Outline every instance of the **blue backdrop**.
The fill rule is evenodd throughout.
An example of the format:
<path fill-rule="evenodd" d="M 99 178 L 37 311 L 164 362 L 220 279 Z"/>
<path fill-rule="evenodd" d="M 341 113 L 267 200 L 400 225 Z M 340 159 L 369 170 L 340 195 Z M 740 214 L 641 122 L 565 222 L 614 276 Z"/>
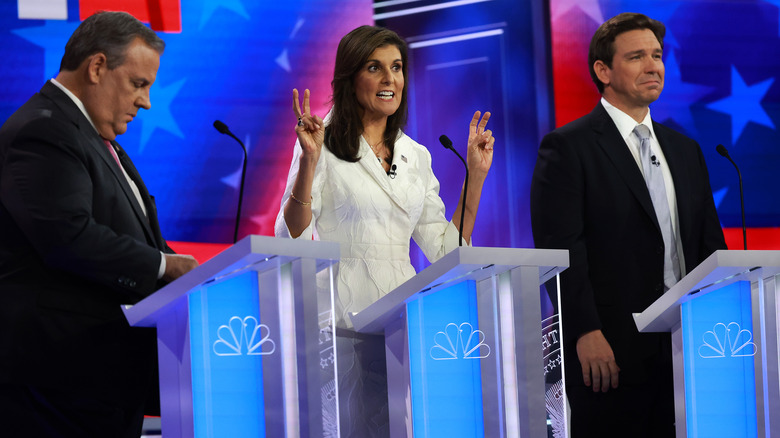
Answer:
<path fill-rule="evenodd" d="M 504 0 L 381 2 L 362 0 L 285 1 L 193 0 L 180 5 L 181 30 L 159 32 L 168 44 L 152 94 L 152 110 L 142 111 L 119 141 L 133 158 L 158 202 L 163 233 L 171 240 L 230 243 L 232 237 L 242 153 L 235 141 L 214 131 L 212 121 L 221 119 L 249 146 L 249 165 L 240 235 L 271 234 L 294 144 L 291 88 L 311 88 L 315 113 L 327 112 L 335 48 L 341 36 L 358 25 L 376 22 L 393 28 L 409 40 L 411 49 L 410 122 L 407 131 L 431 150 L 449 215 L 456 204 L 462 178 L 459 161 L 438 145 L 437 136 L 446 132 L 463 151 L 468 120 L 474 109 L 491 110 L 497 138 L 496 159 L 483 196 L 475 239 L 478 245 L 532 246 L 528 213 L 528 187 L 540 137 L 555 126 L 553 114 L 582 115 L 595 105 L 595 87 L 588 83 L 586 65 L 580 63 L 583 37 L 587 41 L 600 20 L 631 9 L 662 19 L 668 26 L 665 55 L 667 69 L 666 90 L 652 109 L 654 116 L 699 140 L 705 152 L 722 222 L 728 228 L 741 225 L 736 175 L 730 163 L 715 154 L 714 147 L 722 142 L 741 166 L 745 182 L 749 227 L 777 227 L 780 210 L 774 177 L 779 156 L 777 127 L 780 122 L 780 87 L 774 79 L 780 72 L 779 0 L 753 1 L 589 1 L 561 0 L 521 2 Z M 66 5 L 66 20 L 19 19 L 19 7 L 29 0 L 0 0 L 0 56 L 6 61 L 0 71 L 0 121 L 6 118 L 56 73 L 65 42 L 80 20 L 79 0 L 52 0 Z M 584 77 L 584 98 L 566 88 L 560 67 Z M 90 0 L 91 5 L 103 3 L 141 7 L 171 1 L 125 0 L 121 3 Z M 418 269 L 426 263 L 416 257 Z"/>

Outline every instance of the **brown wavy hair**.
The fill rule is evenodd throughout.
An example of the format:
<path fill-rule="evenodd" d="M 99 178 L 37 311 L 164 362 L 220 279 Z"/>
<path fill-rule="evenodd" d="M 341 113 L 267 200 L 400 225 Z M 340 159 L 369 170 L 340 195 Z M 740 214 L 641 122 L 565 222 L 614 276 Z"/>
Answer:
<path fill-rule="evenodd" d="M 358 101 L 354 87 L 354 79 L 376 48 L 390 45 L 397 47 L 401 55 L 404 84 L 400 105 L 397 111 L 388 118 L 383 140 L 389 149 L 392 157 L 394 143 L 401 129 L 405 127 L 408 115 L 407 90 L 408 78 L 407 55 L 407 45 L 399 35 L 392 31 L 381 27 L 365 25 L 354 29 L 342 38 L 337 49 L 333 81 L 331 82 L 333 93 L 331 101 L 332 106 L 329 123 L 325 130 L 325 143 L 329 150 L 340 159 L 351 162 L 359 161 L 359 139 L 363 132 L 361 114 L 363 110 Z"/>

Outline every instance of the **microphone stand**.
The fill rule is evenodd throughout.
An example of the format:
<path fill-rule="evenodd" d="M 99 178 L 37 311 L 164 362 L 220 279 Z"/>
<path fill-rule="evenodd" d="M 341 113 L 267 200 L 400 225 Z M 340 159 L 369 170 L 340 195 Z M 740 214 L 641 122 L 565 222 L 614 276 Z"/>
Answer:
<path fill-rule="evenodd" d="M 466 161 L 463 158 L 452 146 L 452 141 L 445 135 L 441 135 L 439 139 L 441 143 L 445 148 L 453 151 L 462 162 L 465 168 L 465 175 L 463 192 L 462 199 L 461 214 L 459 226 L 459 246 L 463 246 L 463 231 L 465 212 L 468 183 L 469 172 Z"/>
<path fill-rule="evenodd" d="M 728 150 L 720 143 L 716 148 L 717 152 L 721 155 L 729 160 L 738 172 L 739 186 L 741 206 L 742 225 L 743 231 L 743 244 L 744 250 L 747 250 L 746 223 L 745 220 L 744 195 L 743 188 L 743 183 L 741 173 L 737 165 L 734 161 L 729 155 Z"/>
<path fill-rule="evenodd" d="M 240 183 L 240 187 L 237 210 L 235 227 L 234 228 L 233 243 L 235 244 L 237 241 L 239 227 L 241 214 L 242 203 L 247 165 L 248 156 L 246 147 L 242 141 L 232 133 L 224 123 L 218 120 L 215 120 L 213 125 L 220 133 L 228 135 L 237 141 L 242 148 L 244 156 L 242 167 L 242 173 Z"/>

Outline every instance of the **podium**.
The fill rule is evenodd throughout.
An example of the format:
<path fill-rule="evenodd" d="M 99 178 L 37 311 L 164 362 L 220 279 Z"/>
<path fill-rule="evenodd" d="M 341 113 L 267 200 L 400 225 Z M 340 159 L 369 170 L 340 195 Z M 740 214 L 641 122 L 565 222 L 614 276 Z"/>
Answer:
<path fill-rule="evenodd" d="M 310 437 L 336 436 L 338 432 L 338 406 L 335 387 L 334 342 L 332 334 L 334 267 L 339 258 L 339 244 L 256 236 L 249 236 L 125 311 L 125 316 L 132 326 L 157 327 L 160 378 L 162 432 L 165 437 Z"/>
<path fill-rule="evenodd" d="M 568 252 L 564 250 L 460 247 L 445 256 L 373 304 L 351 317 L 355 330 L 364 333 L 385 333 L 391 437 L 536 437 L 547 436 L 540 296 L 540 285 L 568 267 Z"/>
<path fill-rule="evenodd" d="M 730 251 L 720 250 L 715 252 L 643 312 L 633 316 L 640 332 L 672 332 L 675 403 L 677 437 L 780 437 L 780 389 L 778 377 L 779 350 L 778 345 L 778 290 L 780 278 L 780 251 Z"/>

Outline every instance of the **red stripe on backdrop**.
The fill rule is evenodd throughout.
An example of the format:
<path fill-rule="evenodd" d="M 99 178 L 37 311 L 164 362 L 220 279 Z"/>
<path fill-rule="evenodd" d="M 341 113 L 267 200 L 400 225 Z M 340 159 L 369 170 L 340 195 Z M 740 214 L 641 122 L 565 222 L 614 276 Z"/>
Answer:
<path fill-rule="evenodd" d="M 600 93 L 590 77 L 588 63 L 588 50 L 591 37 L 599 25 L 577 8 L 572 8 L 570 12 L 555 20 L 552 26 L 553 82 L 556 122 L 556 127 L 562 126 L 589 113 L 600 99 Z"/>
<path fill-rule="evenodd" d="M 747 228 L 747 244 L 748 250 L 780 250 L 780 227 L 775 227 L 771 228 Z M 732 250 L 739 250 L 743 249 L 743 235 L 742 228 L 723 228 L 724 234 L 728 248 Z"/>
<path fill-rule="evenodd" d="M 181 22 L 181 9 L 179 0 L 79 0 L 79 7 L 80 18 L 82 21 L 94 13 L 101 10 L 110 11 L 122 11 L 127 12 L 139 20 L 145 23 L 149 23 L 152 29 L 160 32 L 179 33 L 182 31 Z"/>
<path fill-rule="evenodd" d="M 230 244 L 204 243 L 190 242 L 183 242 L 169 241 L 168 244 L 177 254 L 187 254 L 191 255 L 201 264 L 202 264 L 230 246 Z"/>

